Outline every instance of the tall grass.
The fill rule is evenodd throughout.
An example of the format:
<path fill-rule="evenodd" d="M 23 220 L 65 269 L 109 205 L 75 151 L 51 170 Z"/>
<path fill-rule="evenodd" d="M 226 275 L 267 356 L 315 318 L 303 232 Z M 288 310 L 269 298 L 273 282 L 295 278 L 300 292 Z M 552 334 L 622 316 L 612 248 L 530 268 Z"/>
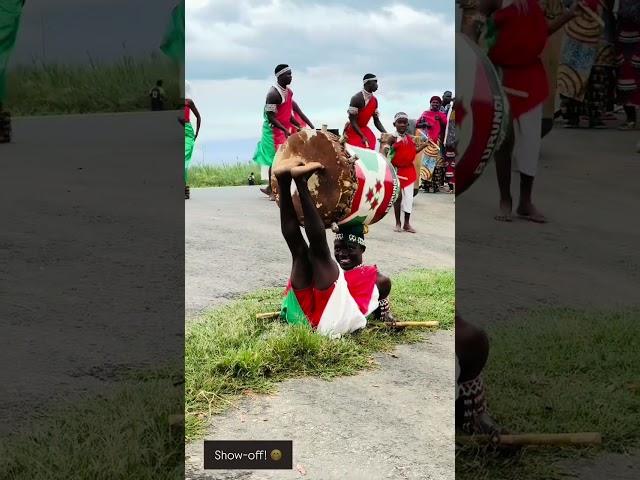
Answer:
<path fill-rule="evenodd" d="M 16 116 L 122 112 L 143 111 L 150 109 L 149 91 L 158 79 L 162 79 L 167 96 L 166 108 L 175 108 L 180 101 L 179 68 L 160 54 L 155 54 L 146 59 L 135 59 L 129 56 L 124 56 L 119 60 L 109 64 L 97 62 L 90 58 L 86 65 L 44 64 L 35 60 L 31 65 L 22 65 L 12 68 L 8 73 L 8 89 L 7 108 Z"/>
<path fill-rule="evenodd" d="M 191 187 L 199 188 L 248 185 L 248 176 L 253 173 L 257 184 L 261 184 L 260 175 L 260 166 L 252 162 L 241 163 L 232 164 L 216 166 L 210 165 L 198 165 L 189 167 L 188 182 Z"/>

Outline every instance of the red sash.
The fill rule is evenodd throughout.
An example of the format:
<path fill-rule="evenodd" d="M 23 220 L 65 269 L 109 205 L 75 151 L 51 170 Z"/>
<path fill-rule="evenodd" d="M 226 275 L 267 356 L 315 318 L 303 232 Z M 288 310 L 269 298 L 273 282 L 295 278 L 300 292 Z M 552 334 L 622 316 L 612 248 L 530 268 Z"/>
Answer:
<path fill-rule="evenodd" d="M 401 188 L 404 188 L 415 183 L 417 179 L 417 173 L 414 163 L 416 155 L 416 148 L 414 142 L 409 138 L 406 135 L 404 139 L 395 143 L 391 148 L 390 156 L 392 165 L 396 167 L 398 176 L 400 176 L 400 184 Z"/>

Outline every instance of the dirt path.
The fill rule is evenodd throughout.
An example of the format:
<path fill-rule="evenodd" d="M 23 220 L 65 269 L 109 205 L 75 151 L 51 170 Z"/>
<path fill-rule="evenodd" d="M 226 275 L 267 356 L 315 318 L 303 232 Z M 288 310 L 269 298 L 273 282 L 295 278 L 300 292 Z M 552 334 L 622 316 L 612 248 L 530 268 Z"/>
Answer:
<path fill-rule="evenodd" d="M 637 180 L 640 176 L 640 157 L 635 148 L 640 134 L 613 130 L 569 130 L 557 128 L 544 140 L 540 174 L 536 179 L 535 200 L 540 210 L 548 216 L 550 223 L 542 225 L 517 220 L 510 224 L 493 221 L 493 216 L 497 211 L 497 187 L 493 167 L 462 197 L 456 201 L 456 302 L 458 310 L 469 320 L 488 326 L 493 322 L 507 320 L 517 311 L 541 306 L 596 307 L 607 308 L 638 303 L 640 287 L 640 224 L 638 220 L 638 189 Z M 628 468 L 633 460 L 620 461 L 620 456 L 605 456 L 598 460 L 573 464 L 569 467 L 580 473 L 578 479 L 609 478 L 629 480 L 640 478 L 637 468 Z M 598 473 L 594 476 L 586 476 L 586 465 Z"/>
<path fill-rule="evenodd" d="M 454 479 L 453 419 L 454 383 L 454 337 L 452 332 L 439 332 L 420 344 L 398 348 L 397 357 L 379 355 L 380 369 L 331 382 L 308 379 L 285 382 L 277 396 L 247 398 L 225 414 L 214 418 L 207 430 L 206 438 L 248 439 L 292 439 L 294 443 L 294 464 L 303 465 L 309 480 Z M 227 302 L 237 294 L 271 286 L 284 286 L 290 267 L 290 255 L 280 233 L 277 207 L 254 188 L 192 190 L 192 200 L 186 202 L 186 279 L 187 317 L 191 318 L 203 309 Z M 454 205 L 452 196 L 420 194 L 416 197 L 414 226 L 420 233 L 416 235 L 394 233 L 392 215 L 373 226 L 367 238 L 366 262 L 378 264 L 384 272 L 392 275 L 410 268 L 454 268 Z M 187 479 L 285 479 L 302 478 L 297 470 L 285 472 L 222 472 L 202 470 L 202 442 L 188 445 Z M 225 271 L 223 278 L 211 273 Z"/>

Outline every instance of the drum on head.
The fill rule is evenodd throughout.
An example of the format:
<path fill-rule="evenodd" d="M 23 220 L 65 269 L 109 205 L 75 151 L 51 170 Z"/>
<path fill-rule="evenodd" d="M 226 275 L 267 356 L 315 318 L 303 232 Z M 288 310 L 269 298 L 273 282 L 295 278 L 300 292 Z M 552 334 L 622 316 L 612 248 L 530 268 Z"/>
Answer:
<path fill-rule="evenodd" d="M 358 224 L 371 225 L 381 220 L 389 211 L 398 197 L 400 184 L 394 169 L 388 160 L 378 152 L 349 145 L 338 137 L 327 131 L 320 131 L 305 129 L 287 139 L 286 143 L 280 147 L 275 157 L 273 166 L 274 170 L 279 162 L 296 157 L 305 162 L 316 161 L 323 164 L 324 170 L 313 174 L 308 181 L 310 192 L 315 201 L 326 228 L 331 228 L 333 224 Z M 301 224 L 304 225 L 304 217 L 294 181 L 292 187 L 292 199 Z M 280 206 L 279 188 L 276 179 L 272 176 L 271 184 L 277 202 Z"/>
<path fill-rule="evenodd" d="M 456 115 L 455 139 L 456 145 L 456 165 L 455 169 L 456 185 L 456 195 L 461 194 L 477 180 L 504 141 L 511 121 L 508 101 L 497 73 L 487 56 L 466 35 L 456 34 L 456 70 L 461 72 L 472 67 L 474 75 L 458 75 L 456 83 L 456 96 L 454 108 Z"/>

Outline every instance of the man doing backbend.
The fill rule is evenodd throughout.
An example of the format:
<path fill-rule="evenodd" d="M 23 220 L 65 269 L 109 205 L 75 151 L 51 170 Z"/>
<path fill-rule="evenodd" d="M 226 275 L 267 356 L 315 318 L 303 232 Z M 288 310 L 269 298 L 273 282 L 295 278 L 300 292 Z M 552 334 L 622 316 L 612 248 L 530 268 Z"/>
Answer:
<path fill-rule="evenodd" d="M 392 322 L 393 318 L 390 313 L 389 294 L 391 290 L 391 280 L 378 272 L 377 266 L 365 266 L 362 258 L 365 251 L 364 226 L 341 227 L 335 239 L 332 253 L 326 239 L 326 229 L 308 187 L 308 179 L 315 173 L 322 175 L 323 166 L 319 163 L 288 162 L 274 168 L 273 173 L 277 180 L 279 189 L 281 230 L 292 256 L 292 268 L 282 307 L 282 315 L 291 324 L 308 324 L 320 334 L 335 337 L 365 328 L 367 316 L 373 313 L 384 321 Z M 309 243 L 304 240 L 291 195 L 292 182 L 297 189 L 304 216 L 304 227 Z"/>

